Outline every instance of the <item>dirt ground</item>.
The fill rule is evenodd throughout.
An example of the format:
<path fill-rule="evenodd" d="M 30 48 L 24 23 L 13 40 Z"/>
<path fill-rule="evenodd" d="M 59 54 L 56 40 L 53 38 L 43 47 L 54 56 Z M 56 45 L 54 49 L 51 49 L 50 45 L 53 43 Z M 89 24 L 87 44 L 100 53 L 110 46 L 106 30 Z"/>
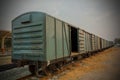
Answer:
<path fill-rule="evenodd" d="M 75 63 L 74 62 L 72 66 L 71 64 L 71 68 L 69 65 L 69 72 L 66 73 L 58 78 L 58 80 L 120 80 L 120 48 L 114 48 L 116 47 L 112 48 L 111 48 L 102 52 L 100 52 L 94 56 L 92 56 L 81 61 L 79 61 Z"/>

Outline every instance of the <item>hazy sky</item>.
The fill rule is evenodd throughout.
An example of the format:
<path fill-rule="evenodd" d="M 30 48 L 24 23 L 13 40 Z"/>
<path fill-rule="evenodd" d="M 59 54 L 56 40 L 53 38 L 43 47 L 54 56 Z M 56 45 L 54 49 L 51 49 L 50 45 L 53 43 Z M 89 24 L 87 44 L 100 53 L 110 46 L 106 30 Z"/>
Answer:
<path fill-rule="evenodd" d="M 83 29 L 87 31 L 95 34 L 106 39 L 111 40 L 112 40 L 117 37 L 120 37 L 120 0 L 0 0 L 0 30 L 11 30 L 11 21 L 16 17 L 26 12 L 35 11 L 39 11 L 47 13 L 64 21 L 74 25 Z"/>

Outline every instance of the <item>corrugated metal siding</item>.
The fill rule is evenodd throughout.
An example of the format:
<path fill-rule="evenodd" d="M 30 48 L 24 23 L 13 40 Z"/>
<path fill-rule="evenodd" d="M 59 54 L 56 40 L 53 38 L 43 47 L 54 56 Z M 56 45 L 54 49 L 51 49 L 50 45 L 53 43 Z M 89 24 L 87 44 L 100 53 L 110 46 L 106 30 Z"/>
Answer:
<path fill-rule="evenodd" d="M 98 37 L 97 36 L 98 40 L 98 50 L 100 50 L 100 38 Z"/>
<path fill-rule="evenodd" d="M 13 34 L 12 32 L 13 36 L 13 54 L 12 52 L 13 59 L 19 59 L 23 60 L 21 59 L 32 60 L 43 60 L 44 58 L 44 24 L 43 20 L 44 22 L 43 16 L 45 15 L 41 14 L 43 15 L 39 14 L 39 16 L 38 13 L 28 13 L 23 15 L 22 15 L 18 17 L 18 18 L 13 21 L 13 28 L 12 30 Z M 34 20 L 33 16 L 34 17 L 38 16 L 37 17 L 39 17 Z M 30 22 L 26 23 L 21 23 L 24 22 L 29 21 L 30 19 Z M 43 19 L 42 21 L 38 19 L 39 18 Z M 36 20 L 37 19 L 39 20 Z"/>
<path fill-rule="evenodd" d="M 88 41 L 87 37 L 88 39 L 87 34 L 84 30 L 84 32 L 85 36 L 84 34 L 85 38 L 85 52 L 88 52 L 88 44 L 87 46 L 88 42 L 87 39 Z"/>
<path fill-rule="evenodd" d="M 95 41 L 96 49 L 95 49 L 97 52 L 98 48 L 98 38 L 99 37 L 95 36 Z"/>
<path fill-rule="evenodd" d="M 70 55 L 70 39 L 69 41 L 70 37 L 70 35 L 69 37 L 70 33 L 69 34 L 70 30 L 68 26 L 69 25 L 59 20 L 48 15 L 46 17 L 46 52 L 47 60 L 52 60 L 60 58 L 66 57 Z"/>
<path fill-rule="evenodd" d="M 95 50 L 99 49 L 98 48 L 98 45 L 97 36 L 95 36 L 95 47 L 96 45 Z"/>
<path fill-rule="evenodd" d="M 102 38 L 102 50 L 104 47 L 104 40 Z"/>
<path fill-rule="evenodd" d="M 96 49 L 95 37 L 95 35 L 92 35 L 92 50 L 95 51 Z"/>
<path fill-rule="evenodd" d="M 92 39 L 91 34 L 87 32 L 83 31 L 85 32 L 85 45 L 86 47 L 85 48 L 86 50 L 84 51 L 89 52 L 92 50 L 92 42 L 91 44 L 92 40 L 91 42 Z"/>
<path fill-rule="evenodd" d="M 50 17 L 51 16 L 46 16 L 46 52 L 47 60 L 55 59 L 56 58 L 55 49 L 56 49 L 55 46 L 55 23 L 54 18 Z"/>
<path fill-rule="evenodd" d="M 97 43 L 98 49 L 96 50 L 99 50 L 100 49 L 99 38 L 97 35 Z"/>
<path fill-rule="evenodd" d="M 84 46 L 85 42 L 85 35 L 84 37 L 85 34 L 83 30 L 79 29 L 79 41 L 78 39 L 79 43 L 79 50 L 80 54 L 85 53 L 85 44 Z"/>
<path fill-rule="evenodd" d="M 64 43 L 63 48 L 63 50 L 64 54 L 63 52 L 64 57 L 69 56 L 70 52 L 70 28 L 67 23 L 64 23 L 63 26 L 63 45 Z"/>
<path fill-rule="evenodd" d="M 90 51 L 94 50 L 92 48 L 92 34 L 90 34 Z"/>
<path fill-rule="evenodd" d="M 103 50 L 105 47 L 105 40 L 103 38 Z"/>
<path fill-rule="evenodd" d="M 80 45 L 79 49 L 80 53 L 84 53 L 92 51 L 92 47 L 94 46 L 91 46 L 95 43 L 92 44 L 92 35 L 89 33 L 83 30 L 79 29 L 79 47 Z"/>
<path fill-rule="evenodd" d="M 89 45 L 88 36 L 87 32 L 84 31 L 85 35 L 85 52 L 88 52 L 89 48 L 88 50 Z"/>
<path fill-rule="evenodd" d="M 92 43 L 91 39 L 92 41 L 91 36 L 91 35 L 92 34 L 88 33 L 88 51 L 91 52 L 92 48 L 91 44 L 92 46 L 91 41 Z"/>
<path fill-rule="evenodd" d="M 63 50 L 62 45 L 63 47 L 62 39 L 63 41 L 62 36 L 63 36 L 62 33 L 62 26 L 63 26 L 61 21 L 60 21 L 56 19 L 56 50 L 57 56 L 55 57 L 60 58 L 64 57 L 63 56 Z"/>

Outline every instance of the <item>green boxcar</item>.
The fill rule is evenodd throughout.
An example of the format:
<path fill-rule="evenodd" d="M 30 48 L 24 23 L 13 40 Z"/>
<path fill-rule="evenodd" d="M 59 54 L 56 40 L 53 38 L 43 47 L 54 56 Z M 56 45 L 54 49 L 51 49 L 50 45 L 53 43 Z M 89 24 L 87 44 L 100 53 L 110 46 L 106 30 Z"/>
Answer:
<path fill-rule="evenodd" d="M 24 14 L 23 14 L 19 16 L 12 21 L 12 44 L 13 48 L 12 53 L 12 59 L 15 60 L 22 60 L 39 61 L 50 62 L 57 59 L 69 56 L 70 54 L 70 39 L 69 41 L 70 35 L 70 28 L 67 23 L 64 22 L 55 18 L 50 16 L 47 14 L 40 12 L 29 12 Z"/>

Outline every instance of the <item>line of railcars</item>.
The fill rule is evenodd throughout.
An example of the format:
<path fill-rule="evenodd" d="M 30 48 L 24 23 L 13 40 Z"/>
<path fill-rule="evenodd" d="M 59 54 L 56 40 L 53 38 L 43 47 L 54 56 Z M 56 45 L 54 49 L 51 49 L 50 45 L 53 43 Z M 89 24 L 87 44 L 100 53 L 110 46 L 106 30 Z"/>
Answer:
<path fill-rule="evenodd" d="M 16 63 L 20 65 L 21 66 L 25 65 L 29 65 L 29 69 L 32 73 L 36 73 L 36 75 L 40 75 L 38 73 L 39 70 L 45 70 L 46 67 L 53 64 L 58 64 L 59 66 L 59 62 L 64 62 L 73 59 L 74 57 L 78 57 L 91 54 L 94 52 L 96 52 L 101 51 L 110 47 L 114 44 L 113 43 L 95 35 L 88 32 L 79 28 L 75 27 L 74 26 L 56 18 L 49 15 L 45 13 L 39 12 L 29 12 L 19 16 L 12 21 L 12 50 L 12 59 L 13 63 Z"/>

